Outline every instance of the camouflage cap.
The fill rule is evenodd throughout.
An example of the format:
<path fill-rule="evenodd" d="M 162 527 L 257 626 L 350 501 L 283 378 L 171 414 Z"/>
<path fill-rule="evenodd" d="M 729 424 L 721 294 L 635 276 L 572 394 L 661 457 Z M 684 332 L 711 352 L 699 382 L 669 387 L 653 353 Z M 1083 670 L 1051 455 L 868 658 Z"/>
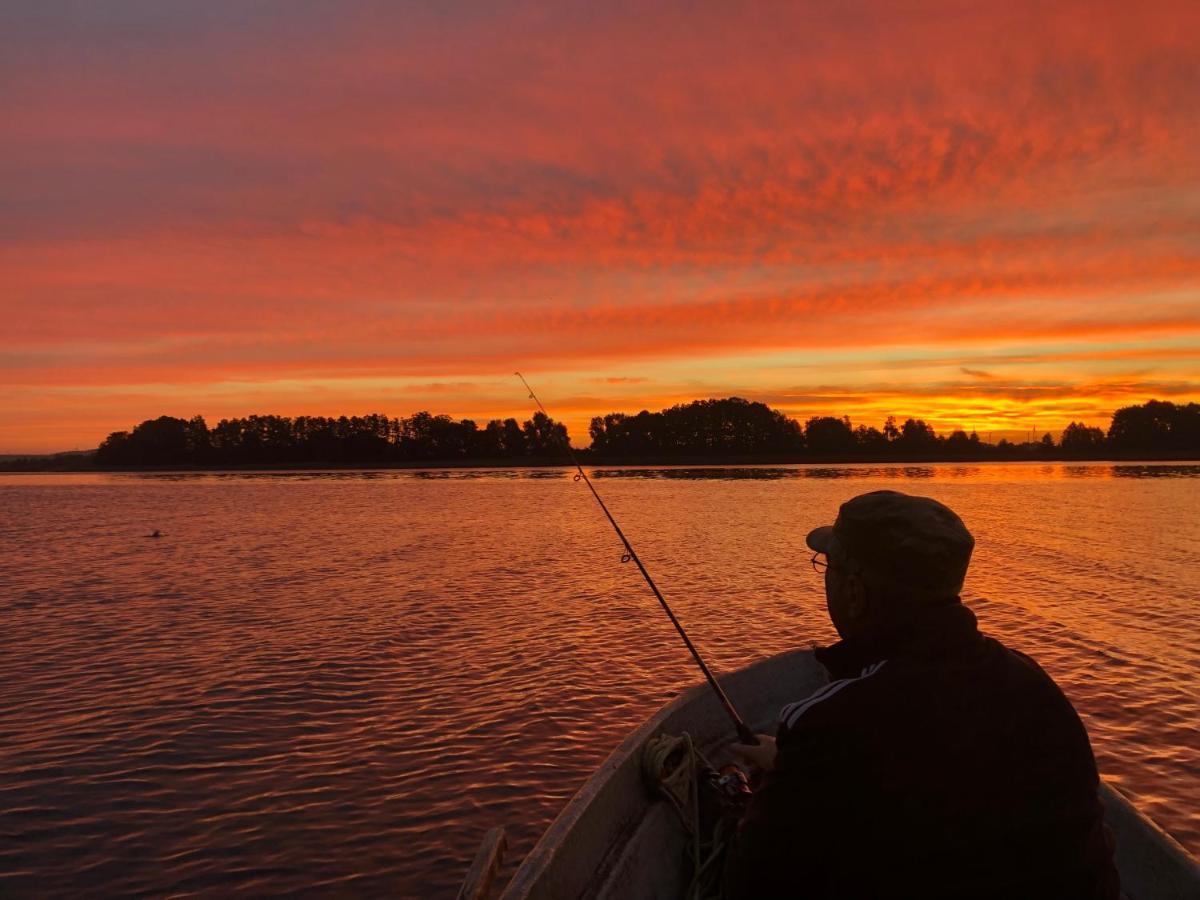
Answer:
<path fill-rule="evenodd" d="M 848 557 L 859 565 L 866 574 L 898 587 L 941 595 L 957 595 L 961 590 L 974 546 L 974 539 L 957 514 L 936 500 L 882 489 L 861 495 L 843 504 L 833 526 L 820 526 L 809 533 L 807 543 L 811 549 L 825 553 L 833 559 Z"/>

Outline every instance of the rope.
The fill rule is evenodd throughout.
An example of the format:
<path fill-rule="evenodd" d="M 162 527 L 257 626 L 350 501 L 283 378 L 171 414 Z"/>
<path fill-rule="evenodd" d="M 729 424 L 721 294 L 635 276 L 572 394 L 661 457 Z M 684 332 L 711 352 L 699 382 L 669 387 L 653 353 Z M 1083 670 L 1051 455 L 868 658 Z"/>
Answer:
<path fill-rule="evenodd" d="M 652 789 L 664 796 L 673 807 L 690 838 L 692 876 L 685 896 L 691 900 L 716 900 L 721 894 L 721 866 L 715 864 L 723 858 L 735 823 L 727 817 L 718 815 L 710 822 L 704 821 L 715 817 L 702 814 L 700 793 L 702 779 L 707 790 L 714 790 L 712 780 L 718 774 L 696 747 L 690 735 L 684 731 L 680 736 L 661 734 L 651 739 L 643 749 L 642 764 L 643 772 Z"/>

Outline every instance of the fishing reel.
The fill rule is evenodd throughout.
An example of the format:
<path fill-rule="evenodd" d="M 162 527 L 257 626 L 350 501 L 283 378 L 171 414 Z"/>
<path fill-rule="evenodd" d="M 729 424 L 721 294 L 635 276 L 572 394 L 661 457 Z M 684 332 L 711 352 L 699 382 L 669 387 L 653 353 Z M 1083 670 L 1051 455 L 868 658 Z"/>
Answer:
<path fill-rule="evenodd" d="M 704 774 L 712 796 L 719 806 L 723 815 L 738 818 L 748 804 L 753 794 L 749 775 L 735 763 L 728 763 L 718 770 L 708 769 Z"/>

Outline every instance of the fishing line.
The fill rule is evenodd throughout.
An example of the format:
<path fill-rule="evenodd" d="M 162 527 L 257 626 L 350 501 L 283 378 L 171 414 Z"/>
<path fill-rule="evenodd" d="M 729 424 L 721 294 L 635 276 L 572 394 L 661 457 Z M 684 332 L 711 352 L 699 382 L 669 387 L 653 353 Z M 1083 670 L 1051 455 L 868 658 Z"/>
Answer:
<path fill-rule="evenodd" d="M 697 650 L 639 557 L 580 464 L 568 441 L 564 439 L 563 448 L 577 471 L 573 481 L 583 481 L 589 489 L 624 546 L 625 552 L 621 558 L 621 563 L 633 561 L 685 644 L 734 726 L 740 742 L 745 745 L 758 745 L 759 741 L 742 719 Z M 551 418 L 548 412 L 526 380 L 520 372 L 515 372 L 516 377 L 520 379 L 527 390 L 529 396 L 547 418 Z"/>

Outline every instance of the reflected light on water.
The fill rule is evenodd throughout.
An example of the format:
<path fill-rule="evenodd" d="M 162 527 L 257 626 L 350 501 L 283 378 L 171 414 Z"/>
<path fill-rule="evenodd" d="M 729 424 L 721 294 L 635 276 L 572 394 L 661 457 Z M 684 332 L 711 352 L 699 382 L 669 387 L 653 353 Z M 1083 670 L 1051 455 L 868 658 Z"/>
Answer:
<path fill-rule="evenodd" d="M 300 890 L 433 896 L 452 894 L 485 830 L 503 823 L 518 859 L 607 752 L 659 705 L 700 678 L 688 655 L 588 494 L 566 468 L 0 476 L 0 725 L 6 753 L 0 784 L 0 893 L 286 893 Z M 986 629 L 1038 659 L 1064 687 L 1088 724 L 1101 768 L 1192 850 L 1200 850 L 1200 788 L 1196 776 L 1200 689 L 1200 465 L 1085 464 L 700 467 L 596 469 L 597 486 L 707 661 L 718 673 L 787 649 L 835 639 L 803 536 L 852 495 L 884 486 L 934 496 L 958 510 L 978 540 L 965 594 Z"/>

